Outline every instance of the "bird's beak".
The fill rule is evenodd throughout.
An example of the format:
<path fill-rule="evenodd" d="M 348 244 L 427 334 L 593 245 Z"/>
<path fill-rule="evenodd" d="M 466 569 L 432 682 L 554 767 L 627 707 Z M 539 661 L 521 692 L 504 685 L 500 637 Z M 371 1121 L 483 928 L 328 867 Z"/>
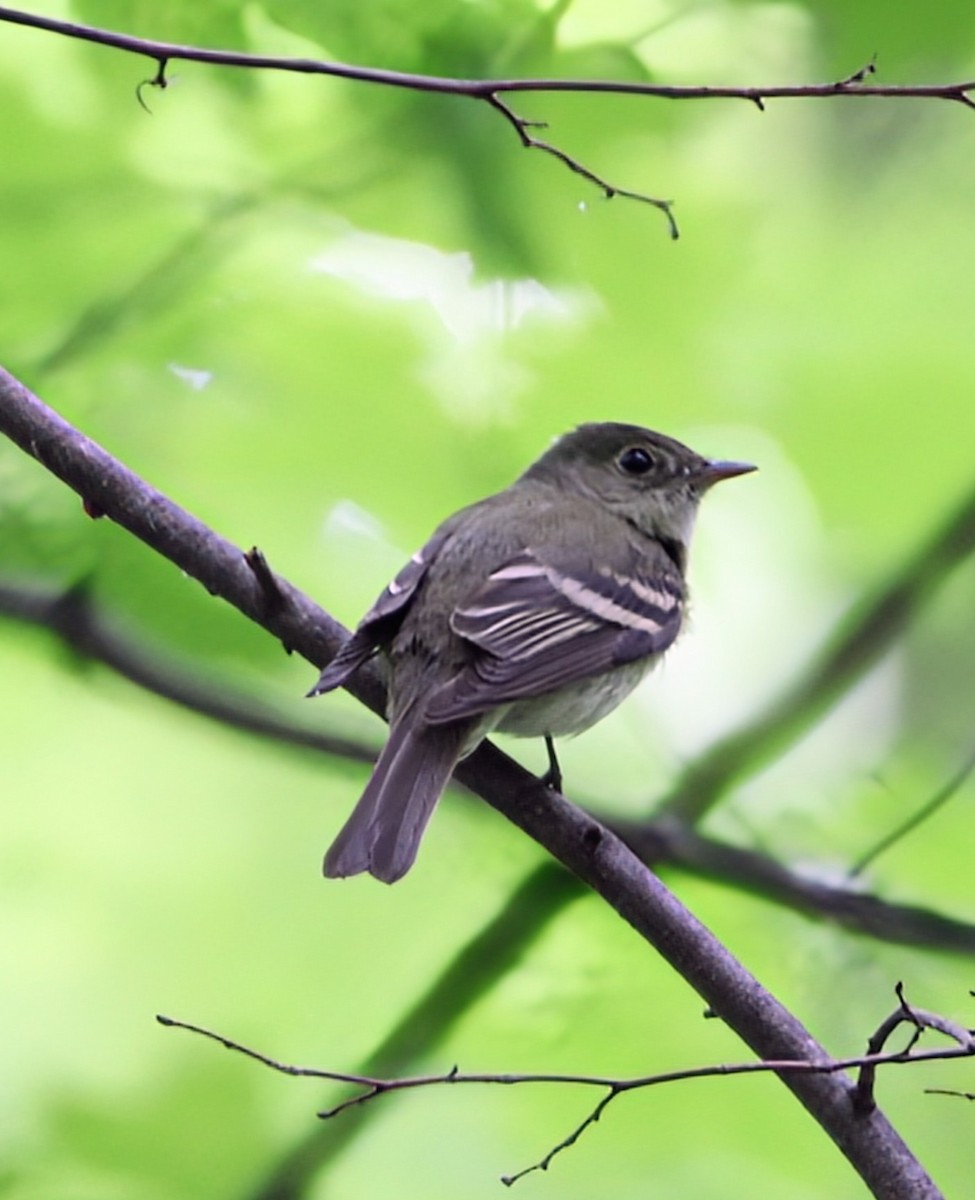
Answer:
<path fill-rule="evenodd" d="M 720 481 L 753 472 L 758 469 L 755 465 L 743 462 L 714 460 L 710 460 L 702 471 L 700 477 L 707 488 Z"/>

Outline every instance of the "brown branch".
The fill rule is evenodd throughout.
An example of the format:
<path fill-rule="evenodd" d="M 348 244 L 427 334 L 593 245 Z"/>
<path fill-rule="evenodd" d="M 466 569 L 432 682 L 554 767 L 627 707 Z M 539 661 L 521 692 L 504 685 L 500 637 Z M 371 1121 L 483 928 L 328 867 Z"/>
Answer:
<path fill-rule="evenodd" d="M 63 591 L 53 591 L 0 581 L 0 615 L 52 631 L 81 663 L 99 663 L 136 686 L 224 726 L 286 744 L 367 764 L 375 759 L 377 751 L 363 742 L 325 733 L 282 718 L 272 708 L 224 681 L 218 684 L 199 678 L 189 664 L 175 664 L 171 653 L 154 652 L 100 612 L 88 580 Z"/>
<path fill-rule="evenodd" d="M 903 984 L 899 982 L 894 988 L 900 1005 L 878 1028 L 868 1041 L 866 1055 L 861 1063 L 854 1101 L 856 1111 L 862 1115 L 867 1115 L 875 1110 L 874 1087 L 876 1068 L 882 1061 L 917 1061 L 926 1057 L 955 1057 L 975 1054 L 975 1039 L 970 1031 L 957 1023 L 936 1013 L 915 1008 L 906 1001 Z M 945 1052 L 940 1055 L 927 1052 L 915 1055 L 914 1049 L 925 1029 L 932 1029 L 956 1042 L 955 1053 Z M 883 1048 L 890 1037 L 901 1024 L 908 1024 L 913 1032 L 906 1048 L 893 1058 L 882 1054 Z"/>
<path fill-rule="evenodd" d="M 800 874 L 761 851 L 737 847 L 699 833 L 681 821 L 666 816 L 644 822 L 613 820 L 610 827 L 654 870 L 674 867 L 690 875 L 727 886 L 790 909 L 809 918 L 830 921 L 847 930 L 893 944 L 943 950 L 970 955 L 975 953 L 975 925 L 922 907 L 890 902 L 869 893 L 849 887 L 832 885 Z"/>
<path fill-rule="evenodd" d="M 884 1065 L 916 1063 L 975 1057 L 975 1040 L 968 1031 L 940 1015 L 910 1008 L 904 998 L 902 984 L 896 985 L 899 1006 L 870 1037 L 866 1054 L 837 1059 L 788 1060 L 714 1064 L 629 1078 L 553 1073 L 467 1073 L 455 1066 L 445 1073 L 390 1078 L 287 1064 L 199 1025 L 161 1015 L 156 1018 L 160 1024 L 194 1033 L 278 1072 L 293 1077 L 313 1078 L 352 1085 L 360 1090 L 317 1115 L 326 1121 L 387 1094 L 442 1085 L 502 1085 L 544 1084 L 596 1088 L 606 1092 L 584 1120 L 537 1162 L 501 1180 L 508 1186 L 536 1170 L 546 1170 L 559 1154 L 574 1145 L 589 1128 L 596 1123 L 613 1100 L 630 1092 L 686 1080 L 768 1073 L 830 1075 L 856 1069 L 859 1073 L 856 1095 L 858 1110 L 862 1116 L 874 1111 L 873 1084 L 877 1068 Z M 917 1040 L 926 1027 L 941 1032 L 957 1043 L 953 1047 L 916 1051 Z M 883 1054 L 882 1048 L 893 1031 L 906 1021 L 916 1030 L 906 1049 Z"/>
<path fill-rule="evenodd" d="M 975 90 L 975 80 L 941 84 L 893 85 L 865 84 L 862 80 L 876 68 L 863 68 L 845 79 L 817 84 L 754 86 L 669 85 L 632 81 L 557 78 L 481 79 L 426 75 L 317 59 L 298 59 L 196 47 L 143 38 L 0 6 L 0 21 L 35 28 L 154 59 L 158 63 L 169 61 L 189 61 L 224 67 L 271 70 L 330 76 L 354 81 L 421 92 L 455 95 L 487 100 L 498 93 L 559 92 L 633 95 L 680 101 L 702 99 L 738 99 L 752 102 L 779 99 L 822 99 L 839 97 L 962 100 Z"/>
<path fill-rule="evenodd" d="M 709 1007 L 763 1060 L 825 1062 L 829 1056 L 803 1027 L 661 883 L 613 833 L 545 786 L 490 744 L 483 744 L 460 768 L 457 776 L 594 890 L 699 993 Z M 265 594 L 238 549 L 149 486 L 61 418 L 6 372 L 0 370 L 0 430 L 104 513 L 312 662 L 322 666 L 346 633 L 339 624 L 278 576 L 281 610 L 268 615 Z M 932 1200 L 940 1193 L 884 1115 L 874 1111 L 867 1120 L 852 1121 L 852 1084 L 834 1076 L 781 1071 L 780 1078 L 824 1129 L 876 1196 L 889 1200 Z M 382 707 L 382 686 L 375 669 L 359 671 L 348 689 L 371 707 Z"/>
<path fill-rule="evenodd" d="M 631 95 L 673 101 L 734 99 L 750 102 L 763 112 L 768 100 L 801 99 L 871 98 L 945 100 L 975 108 L 975 80 L 936 85 L 877 85 L 863 82 L 876 71 L 873 62 L 844 79 L 826 83 L 759 87 L 692 85 L 666 85 L 633 81 L 547 78 L 503 79 L 470 79 L 413 73 L 324 60 L 289 58 L 188 46 L 125 34 L 0 6 L 0 21 L 33 28 L 148 58 L 156 63 L 156 74 L 137 85 L 136 97 L 145 109 L 142 92 L 146 86 L 167 87 L 166 69 L 172 61 L 196 62 L 217 67 L 276 71 L 333 77 L 372 85 L 468 98 L 487 103 L 514 129 L 524 147 L 545 152 L 611 197 L 621 196 L 654 206 L 666 216 L 672 239 L 678 236 L 670 202 L 615 186 L 553 144 L 535 138 L 527 129 L 537 124 L 520 117 L 499 97 L 503 94 L 558 93 Z"/>

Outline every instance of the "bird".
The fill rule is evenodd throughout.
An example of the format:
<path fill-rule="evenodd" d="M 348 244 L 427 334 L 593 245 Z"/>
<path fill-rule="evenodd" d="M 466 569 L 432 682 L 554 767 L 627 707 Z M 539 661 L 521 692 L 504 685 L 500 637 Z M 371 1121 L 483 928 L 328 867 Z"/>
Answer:
<path fill-rule="evenodd" d="M 552 739 L 586 731 L 624 700 L 678 637 L 687 609 L 686 559 L 700 499 L 715 483 L 756 470 L 750 463 L 705 458 L 673 438 L 636 425 L 606 422 L 583 424 L 559 438 L 512 485 L 449 516 L 387 586 L 307 694 L 313 697 L 342 686 L 368 659 L 381 652 L 386 664 L 389 735 L 359 802 L 327 852 L 322 869 L 327 877 L 340 878 L 367 872 L 383 882 L 394 883 L 412 867 L 427 823 L 457 764 L 494 731 L 544 739 L 550 759 L 545 782 L 561 791 L 562 780 Z"/>

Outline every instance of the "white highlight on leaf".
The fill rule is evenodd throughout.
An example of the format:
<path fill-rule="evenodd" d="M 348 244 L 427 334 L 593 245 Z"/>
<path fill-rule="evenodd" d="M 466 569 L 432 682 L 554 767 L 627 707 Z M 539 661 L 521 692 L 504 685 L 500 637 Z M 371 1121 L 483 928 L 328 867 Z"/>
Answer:
<path fill-rule="evenodd" d="M 351 534 L 377 542 L 387 542 L 383 524 L 369 511 L 349 500 L 341 500 L 334 504 L 325 516 L 324 527 L 325 534 Z"/>
<path fill-rule="evenodd" d="M 443 251 L 428 245 L 350 229 L 308 263 L 311 271 L 345 281 L 365 294 L 387 302 L 412 305 L 415 328 L 424 348 L 416 371 L 453 415 L 461 414 L 477 425 L 506 416 L 512 400 L 532 383 L 527 371 L 505 353 L 505 337 L 533 323 L 575 326 L 586 320 L 597 306 L 593 296 L 581 289 L 549 289 L 535 279 L 477 279 L 470 253 Z"/>
<path fill-rule="evenodd" d="M 421 301 L 429 307 L 448 334 L 456 341 L 469 344 L 488 333 L 506 331 L 519 327 L 529 316 L 567 317 L 571 311 L 569 297 L 554 292 L 533 279 L 475 281 L 472 257 L 466 252 L 447 253 L 425 244 L 352 231 L 311 262 L 310 268 L 352 283 L 365 293 L 394 301 Z"/>
<path fill-rule="evenodd" d="M 214 373 L 209 370 L 184 366 L 175 362 L 171 362 L 166 365 L 170 373 L 194 390 L 199 391 L 207 387 L 213 381 Z"/>

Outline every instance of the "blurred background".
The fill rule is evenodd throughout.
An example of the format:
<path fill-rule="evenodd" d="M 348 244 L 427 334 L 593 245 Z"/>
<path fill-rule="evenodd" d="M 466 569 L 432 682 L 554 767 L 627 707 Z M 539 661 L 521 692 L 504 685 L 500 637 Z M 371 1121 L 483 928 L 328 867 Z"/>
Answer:
<path fill-rule="evenodd" d="M 561 750 L 568 795 L 609 816 L 644 818 L 707 748 L 776 706 L 849 613 L 888 586 L 966 501 L 972 544 L 975 114 L 958 103 L 874 99 L 690 102 L 572 94 L 514 96 L 519 116 L 549 123 L 544 136 L 617 186 L 675 200 L 679 242 L 654 208 L 601 193 L 518 139 L 486 105 L 315 77 L 172 63 L 165 91 L 143 86 L 151 61 L 0 23 L 0 354 L 5 367 L 137 473 L 241 547 L 260 545 L 274 568 L 350 625 L 443 515 L 510 482 L 555 436 L 583 420 L 632 420 L 761 470 L 707 498 L 693 554 L 693 626 L 640 692 L 607 722 Z M 26 1200 L 498 1195 L 498 1177 L 533 1163 L 582 1120 L 594 1096 L 562 1089 L 442 1090 L 395 1096 L 321 1127 L 313 1113 L 343 1093 L 279 1075 L 153 1021 L 157 1011 L 206 1025 L 284 1060 L 335 1069 L 538 1071 L 634 1075 L 749 1056 L 689 990 L 606 907 L 545 873 L 542 852 L 483 804 L 452 794 L 435 817 L 415 870 L 392 892 L 369 879 L 325 883 L 320 857 L 364 785 L 366 766 L 237 731 L 171 704 L 72 651 L 9 603 L 0 616 L 0 1195 Z M 882 83 L 975 78 L 975 10 L 955 0 L 912 6 L 620 0 L 449 0 L 222 3 L 34 2 L 31 11 L 187 44 L 469 77 L 553 76 L 750 85 L 843 79 L 876 56 Z M 723 790 L 700 831 L 769 855 L 814 880 L 841 883 L 860 856 L 953 778 L 974 752 L 975 568 L 959 550 L 924 566 L 925 598 L 877 657 Z M 176 676 L 293 725 L 379 747 L 384 727 L 345 695 L 303 700 L 316 672 L 110 522 L 86 519 L 77 497 L 6 441 L 0 447 L 0 592 L 49 600 L 82 586 L 99 620 Z M 517 1186 L 523 1196 L 590 1198 L 611 1174 L 615 1195 L 696 1198 L 863 1196 L 862 1184 L 777 1082 L 760 1078 L 688 1083 L 622 1098 L 575 1148 Z M 676 868 L 665 875 L 683 901 L 839 1056 L 858 1053 L 905 981 L 910 1000 L 971 1025 L 971 963 L 956 953 L 883 943 Z M 964 780 L 949 806 L 873 864 L 856 885 L 880 897 L 975 921 L 970 855 L 975 785 Z M 963 1195 L 970 1177 L 971 1111 L 923 1087 L 972 1087 L 960 1065 L 885 1073 L 880 1102 L 948 1194 Z M 541 745 L 510 743 L 520 761 L 542 770 Z M 527 917 L 513 930 L 490 924 L 511 910 Z M 424 1020 L 402 1023 L 433 987 Z"/>

